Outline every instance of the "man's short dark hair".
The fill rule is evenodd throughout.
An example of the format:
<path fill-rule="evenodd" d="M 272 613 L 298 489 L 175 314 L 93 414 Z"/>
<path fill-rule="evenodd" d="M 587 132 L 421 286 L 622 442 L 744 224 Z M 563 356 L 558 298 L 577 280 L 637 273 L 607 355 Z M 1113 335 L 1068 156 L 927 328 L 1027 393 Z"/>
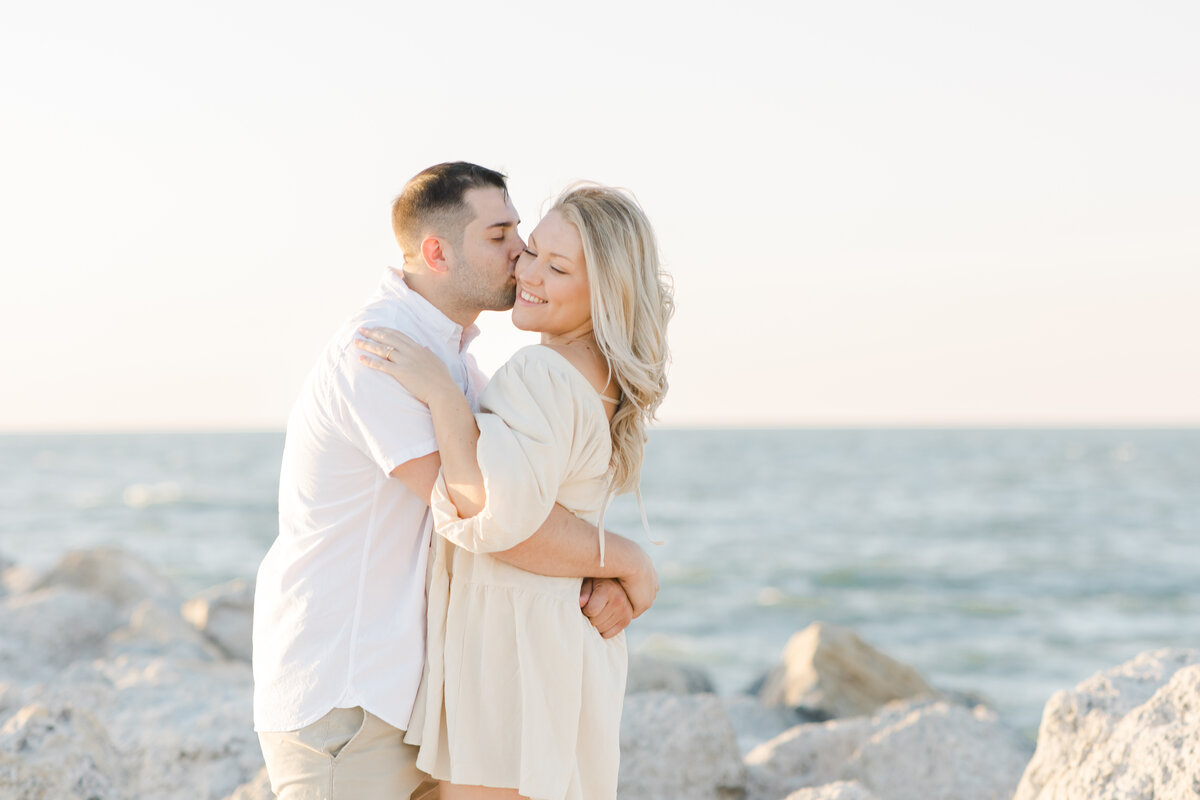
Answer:
<path fill-rule="evenodd" d="M 415 255 L 424 232 L 429 231 L 449 238 L 456 244 L 460 243 L 464 229 L 471 219 L 469 207 L 465 204 L 465 194 L 469 189 L 495 187 L 507 193 L 506 176 L 499 172 L 472 163 L 459 161 L 434 165 L 420 172 L 409 181 L 392 205 L 392 221 L 395 238 L 406 256 Z"/>

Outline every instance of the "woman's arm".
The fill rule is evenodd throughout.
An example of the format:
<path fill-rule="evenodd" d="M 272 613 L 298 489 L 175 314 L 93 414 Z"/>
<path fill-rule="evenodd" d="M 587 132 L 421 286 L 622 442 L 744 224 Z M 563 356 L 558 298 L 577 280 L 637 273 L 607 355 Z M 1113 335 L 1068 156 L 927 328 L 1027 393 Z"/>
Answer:
<path fill-rule="evenodd" d="M 465 397 L 451 380 L 450 386 L 428 399 L 442 463 L 442 471 L 450 499 L 458 510 L 460 517 L 470 518 L 483 510 L 486 500 L 484 481 L 477 459 L 477 446 L 479 431 L 475 418 Z"/>
<path fill-rule="evenodd" d="M 431 352 L 403 334 L 385 329 L 360 329 L 361 338 L 354 342 L 365 353 L 359 357 L 364 364 L 392 375 L 417 399 L 429 406 L 441 459 L 441 468 L 450 498 L 462 518 L 470 518 L 484 509 L 486 498 L 483 476 L 477 461 L 478 426 L 469 404 L 442 361 Z"/>
<path fill-rule="evenodd" d="M 599 628 L 605 614 L 612 613 L 607 622 L 640 616 L 655 600 L 659 587 L 657 572 L 648 554 L 637 544 L 611 531 L 607 531 L 607 558 L 603 567 L 599 564 L 596 527 L 576 516 L 560 505 L 555 505 L 546 520 L 533 535 L 507 550 L 490 553 L 493 557 L 524 570 L 552 577 L 570 577 L 585 575 L 596 579 L 601 591 L 586 600 L 585 612 Z M 399 479 L 417 496 L 427 498 L 432 495 L 440 466 L 440 455 L 435 452 L 400 465 L 391 472 L 392 477 Z M 627 622 L 618 627 L 601 628 L 602 636 L 615 635 Z M 620 598 L 615 597 L 605 582 L 611 578 L 619 588 Z"/>

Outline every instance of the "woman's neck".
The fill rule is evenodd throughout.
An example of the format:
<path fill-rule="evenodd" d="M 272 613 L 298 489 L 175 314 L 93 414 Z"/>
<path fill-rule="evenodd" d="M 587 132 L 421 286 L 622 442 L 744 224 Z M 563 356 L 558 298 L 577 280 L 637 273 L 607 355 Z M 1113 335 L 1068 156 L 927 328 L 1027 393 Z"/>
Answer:
<path fill-rule="evenodd" d="M 581 345 L 597 352 L 599 352 L 593 329 L 589 326 L 577 331 L 556 334 L 542 333 L 541 340 L 542 345 L 559 346 L 577 346 Z"/>

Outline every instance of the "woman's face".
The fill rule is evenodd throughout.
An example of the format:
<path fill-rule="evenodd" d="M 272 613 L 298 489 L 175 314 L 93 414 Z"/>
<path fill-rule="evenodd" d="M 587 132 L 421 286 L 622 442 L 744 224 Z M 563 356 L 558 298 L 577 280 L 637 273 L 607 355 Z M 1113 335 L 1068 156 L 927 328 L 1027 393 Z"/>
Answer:
<path fill-rule="evenodd" d="M 564 219 L 558 211 L 551 210 L 529 236 L 526 249 L 519 255 L 515 270 L 517 289 L 512 321 L 517 328 L 557 336 L 583 335 L 591 331 L 590 294 L 581 238 L 575 226 Z"/>

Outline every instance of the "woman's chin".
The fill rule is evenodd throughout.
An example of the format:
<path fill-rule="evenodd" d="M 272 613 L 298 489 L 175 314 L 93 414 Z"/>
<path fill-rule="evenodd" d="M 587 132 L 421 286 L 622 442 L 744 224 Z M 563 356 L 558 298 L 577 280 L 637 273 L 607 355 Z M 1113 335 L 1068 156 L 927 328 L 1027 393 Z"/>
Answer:
<path fill-rule="evenodd" d="M 541 332 L 535 322 L 524 318 L 516 313 L 513 313 L 511 319 L 513 325 L 516 328 L 523 331 L 534 332 Z"/>

